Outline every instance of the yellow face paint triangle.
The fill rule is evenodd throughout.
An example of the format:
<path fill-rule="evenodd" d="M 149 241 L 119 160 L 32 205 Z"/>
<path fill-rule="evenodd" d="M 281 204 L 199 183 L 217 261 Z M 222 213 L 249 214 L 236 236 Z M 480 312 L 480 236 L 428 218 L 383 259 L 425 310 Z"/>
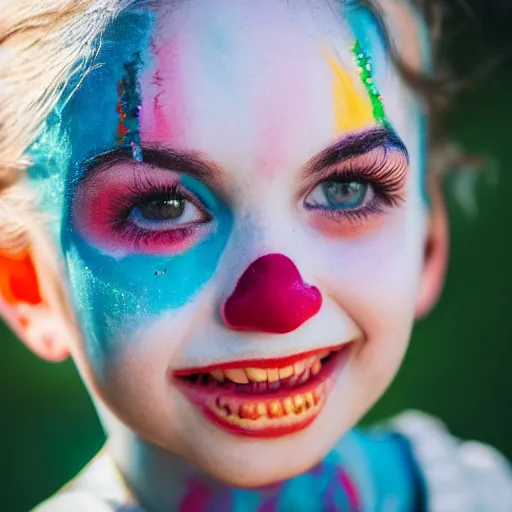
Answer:
<path fill-rule="evenodd" d="M 333 100 L 335 120 L 335 130 L 337 135 L 342 133 L 360 130 L 376 124 L 373 112 L 372 104 L 370 100 L 363 91 L 359 91 L 350 75 L 336 56 L 329 52 L 326 52 L 326 57 L 333 74 Z"/>

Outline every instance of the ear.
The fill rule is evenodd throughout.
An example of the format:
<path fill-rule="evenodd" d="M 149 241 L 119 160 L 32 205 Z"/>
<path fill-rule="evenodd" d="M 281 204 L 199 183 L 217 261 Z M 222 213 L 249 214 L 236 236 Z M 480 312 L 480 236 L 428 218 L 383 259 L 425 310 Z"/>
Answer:
<path fill-rule="evenodd" d="M 445 206 L 439 183 L 436 183 L 430 187 L 430 197 L 431 201 L 428 231 L 424 251 L 424 265 L 416 309 L 416 317 L 421 318 L 427 315 L 437 303 L 442 291 L 445 281 L 447 267 L 449 248 L 449 237 L 447 215 Z"/>
<path fill-rule="evenodd" d="M 37 268 L 32 255 L 26 252 L 15 254 L 0 252 L 0 314 L 23 342 L 35 353 L 48 361 L 57 362 L 65 360 L 69 355 L 67 343 L 69 338 L 65 320 L 50 290 L 51 285 L 48 279 L 40 279 L 44 275 L 54 275 L 49 269 Z"/>

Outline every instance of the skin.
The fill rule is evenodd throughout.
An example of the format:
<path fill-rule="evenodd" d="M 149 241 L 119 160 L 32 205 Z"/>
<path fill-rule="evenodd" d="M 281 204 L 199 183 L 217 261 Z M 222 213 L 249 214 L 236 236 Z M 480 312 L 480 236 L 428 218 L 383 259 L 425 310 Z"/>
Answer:
<path fill-rule="evenodd" d="M 441 289 L 446 249 L 444 217 L 436 194 L 430 211 L 425 201 L 423 135 L 419 103 L 391 66 L 374 25 L 365 24 L 388 121 L 405 150 L 385 152 L 381 147 L 357 161 L 366 168 L 376 161 L 404 167 L 398 204 L 382 206 L 382 211 L 356 220 L 329 217 L 318 210 L 307 210 L 305 202 L 329 169 L 313 174 L 310 169 L 328 147 L 378 126 L 349 51 L 361 29 L 357 13 L 344 17 L 335 5 L 323 0 L 280 1 L 196 0 L 156 11 L 131 14 L 123 21 L 137 33 L 105 37 L 105 67 L 88 76 L 71 102 L 47 125 L 46 140 L 64 149 L 54 153 L 57 172 L 43 179 L 36 166 L 31 173 L 33 184 L 43 190 L 42 210 L 58 214 L 51 228 L 55 248 L 67 265 L 65 278 L 81 331 L 77 336 L 42 289 L 42 307 L 57 324 L 47 353 L 41 349 L 38 338 L 26 341 L 49 359 L 60 359 L 70 352 L 93 398 L 109 435 L 109 450 L 138 497 L 151 511 L 171 507 L 183 497 L 180 490 L 199 471 L 212 490 L 221 488 L 217 482 L 238 487 L 261 487 L 307 472 L 322 459 L 385 391 L 403 360 L 415 317 L 429 310 Z M 308 429 L 277 439 L 257 439 L 235 436 L 207 422 L 168 378 L 169 372 L 245 359 L 281 357 L 352 341 L 349 360 L 337 375 L 323 411 Z M 318 288 L 323 298 L 320 310 L 296 330 L 282 334 L 235 331 L 223 324 L 219 311 L 249 264 L 270 252 L 284 254 L 297 266 L 304 281 Z M 118 239 L 101 224 L 102 213 L 119 184 L 149 173 L 158 182 L 178 181 L 205 204 L 214 220 L 183 240 L 140 250 Z M 134 51 L 141 52 L 143 64 L 139 76 L 142 104 L 139 127 L 143 158 L 145 148 L 166 148 L 199 158 L 208 170 L 206 176 L 183 177 L 129 157 L 103 171 L 90 159 L 118 148 L 115 135 L 119 120 L 116 112 L 117 84 Z M 384 5 L 387 13 L 399 14 L 390 29 L 398 42 L 411 27 L 412 13 L 397 1 Z M 422 65 L 418 46 L 408 45 L 409 59 L 416 66 Z M 3 310 L 13 312 L 12 300 Z"/>

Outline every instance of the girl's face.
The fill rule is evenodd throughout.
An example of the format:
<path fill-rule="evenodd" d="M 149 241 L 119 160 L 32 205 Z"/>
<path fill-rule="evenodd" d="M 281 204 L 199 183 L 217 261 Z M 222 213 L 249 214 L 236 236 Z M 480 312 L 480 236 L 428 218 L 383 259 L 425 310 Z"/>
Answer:
<path fill-rule="evenodd" d="M 427 228 L 422 121 L 419 105 L 391 66 L 379 27 L 365 10 L 345 10 L 329 0 L 217 0 L 195 0 L 153 10 L 132 8 L 105 31 L 97 59 L 69 101 L 54 111 L 35 150 L 50 151 L 49 175 L 35 166 L 30 174 L 43 193 L 42 208 L 57 215 L 53 228 L 67 266 L 72 300 L 84 336 L 69 348 L 94 395 L 137 434 L 206 470 L 220 480 L 243 486 L 261 485 L 305 471 L 320 460 L 344 432 L 357 422 L 390 383 L 404 355 L 424 284 L 423 267 Z M 407 40 L 419 66 L 418 33 Z"/>

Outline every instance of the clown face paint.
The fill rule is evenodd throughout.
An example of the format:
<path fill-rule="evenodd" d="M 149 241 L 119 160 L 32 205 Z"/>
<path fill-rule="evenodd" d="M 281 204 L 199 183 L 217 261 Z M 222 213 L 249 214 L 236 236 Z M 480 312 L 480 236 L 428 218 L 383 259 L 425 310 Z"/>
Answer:
<path fill-rule="evenodd" d="M 132 434 L 191 462 L 224 481 L 249 486 L 276 481 L 306 470 L 324 456 L 343 432 L 352 426 L 385 389 L 399 366 L 409 338 L 421 272 L 426 215 L 420 192 L 421 140 L 418 105 L 382 52 L 364 54 L 364 40 L 356 13 L 347 18 L 336 4 L 319 0 L 280 1 L 194 0 L 155 7 L 133 6 L 106 29 L 95 61 L 71 98 L 57 108 L 33 154 L 48 153 L 30 173 L 43 192 L 42 208 L 57 215 L 52 228 L 67 265 L 71 294 L 84 339 L 72 349 L 84 377 L 102 406 L 113 438 L 123 423 Z M 237 313 L 226 314 L 226 306 L 235 294 Z M 373 24 L 368 26 L 370 40 L 380 40 Z M 49 160 L 55 164 L 51 173 L 41 171 Z M 267 311 L 272 323 L 257 316 L 257 311 Z M 285 261 L 288 278 L 277 267 Z"/>

